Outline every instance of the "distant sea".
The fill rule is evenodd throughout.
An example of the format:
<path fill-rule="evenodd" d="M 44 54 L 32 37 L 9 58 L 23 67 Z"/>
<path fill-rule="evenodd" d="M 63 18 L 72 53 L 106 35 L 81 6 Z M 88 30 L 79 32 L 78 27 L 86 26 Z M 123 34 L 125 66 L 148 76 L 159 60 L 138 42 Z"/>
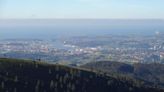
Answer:
<path fill-rule="evenodd" d="M 9 20 L 0 20 L 0 39 L 53 39 L 57 37 L 61 37 L 80 36 L 88 36 L 107 35 L 132 35 L 130 34 L 137 35 L 154 35 L 156 31 L 157 32 L 164 33 L 164 20 L 143 20 L 145 19 L 139 20 L 125 20 L 97 19 L 51 19 L 27 19 L 11 20 L 7 19 Z"/>

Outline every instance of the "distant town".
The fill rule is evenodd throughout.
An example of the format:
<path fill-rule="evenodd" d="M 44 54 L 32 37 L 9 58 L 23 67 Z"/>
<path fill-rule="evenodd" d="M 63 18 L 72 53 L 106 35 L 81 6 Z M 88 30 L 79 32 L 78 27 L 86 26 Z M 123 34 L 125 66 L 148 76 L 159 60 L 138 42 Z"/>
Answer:
<path fill-rule="evenodd" d="M 105 61 L 116 61 L 130 63 L 164 63 L 164 38 L 161 33 L 157 32 L 152 36 L 147 35 L 149 36 L 125 35 L 114 35 L 92 36 L 81 36 L 65 38 L 59 38 L 47 40 L 37 39 L 8 39 L 0 40 L 0 57 L 15 58 L 26 59 L 37 60 L 46 61 L 50 63 L 57 63 L 69 65 L 76 65 L 76 66 L 88 63 L 88 62 Z"/>

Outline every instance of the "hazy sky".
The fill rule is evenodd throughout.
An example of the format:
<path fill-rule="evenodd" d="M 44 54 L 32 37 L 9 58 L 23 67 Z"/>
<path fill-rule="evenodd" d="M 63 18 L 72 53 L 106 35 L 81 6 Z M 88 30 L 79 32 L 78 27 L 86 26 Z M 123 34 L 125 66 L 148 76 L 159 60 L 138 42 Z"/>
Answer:
<path fill-rule="evenodd" d="M 141 19 L 145 18 L 152 19 L 150 18 L 160 19 L 164 19 L 164 0 L 0 0 L 0 18 L 2 19 L 7 18 L 106 18 L 113 19 L 111 18 L 128 19 Z"/>

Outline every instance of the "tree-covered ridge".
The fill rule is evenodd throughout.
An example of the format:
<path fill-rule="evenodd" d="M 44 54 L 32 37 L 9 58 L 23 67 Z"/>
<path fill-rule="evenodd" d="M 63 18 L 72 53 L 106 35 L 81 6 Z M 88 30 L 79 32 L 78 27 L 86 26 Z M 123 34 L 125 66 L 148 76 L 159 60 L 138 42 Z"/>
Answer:
<path fill-rule="evenodd" d="M 94 70 L 99 71 L 112 75 L 112 74 L 126 76 L 137 79 L 143 80 L 149 82 L 147 83 L 153 86 L 157 86 L 163 88 L 164 88 L 164 64 L 155 63 L 145 64 L 138 63 L 134 64 L 127 64 L 118 62 L 106 61 L 99 61 L 101 62 L 97 62 L 89 63 L 85 65 L 81 66 L 81 67 L 89 69 L 93 69 Z"/>
<path fill-rule="evenodd" d="M 84 70 L 65 66 L 48 64 L 40 62 L 28 61 L 24 60 L 8 59 L 0 59 L 0 92 L 162 92 L 163 90 L 158 89 L 154 88 L 144 87 L 145 86 L 141 82 L 135 81 L 125 78 L 117 78 L 111 77 L 105 74 L 97 72 L 92 72 L 89 70 Z"/>

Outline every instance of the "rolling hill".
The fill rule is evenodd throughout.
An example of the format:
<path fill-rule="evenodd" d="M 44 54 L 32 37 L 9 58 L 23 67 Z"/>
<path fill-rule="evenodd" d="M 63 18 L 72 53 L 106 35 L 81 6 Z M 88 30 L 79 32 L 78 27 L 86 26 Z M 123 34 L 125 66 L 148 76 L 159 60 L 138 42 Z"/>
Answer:
<path fill-rule="evenodd" d="M 100 72 L 92 71 L 89 69 L 83 69 L 70 67 L 59 65 L 48 64 L 46 63 L 27 60 L 10 59 L 2 58 L 0 60 L 0 92 L 164 92 L 162 89 L 155 88 L 149 87 L 144 86 L 143 81 L 139 81 L 122 77 L 118 77 L 116 78 L 106 74 Z"/>
<path fill-rule="evenodd" d="M 164 88 L 164 64 L 155 63 L 145 64 L 137 63 L 139 64 L 127 64 L 118 62 L 106 61 L 101 61 L 99 62 L 95 62 L 89 63 L 85 65 L 81 66 L 81 67 L 94 70 L 99 71 L 112 75 L 114 74 L 115 75 L 127 76 L 133 78 L 146 81 L 151 83 L 149 83 L 149 84 L 163 88 Z"/>

